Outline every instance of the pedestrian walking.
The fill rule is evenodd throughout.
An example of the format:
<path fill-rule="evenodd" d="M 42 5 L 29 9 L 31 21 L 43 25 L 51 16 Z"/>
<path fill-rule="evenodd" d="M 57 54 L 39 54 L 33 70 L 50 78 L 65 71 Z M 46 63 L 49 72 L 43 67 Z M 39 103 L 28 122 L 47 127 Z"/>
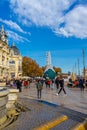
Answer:
<path fill-rule="evenodd" d="M 59 80 L 60 82 L 59 77 L 58 75 L 57 78 L 55 80 L 56 87 L 58 90 L 59 86 Z"/>
<path fill-rule="evenodd" d="M 46 79 L 45 84 L 46 84 L 46 88 L 49 87 L 50 89 L 51 81 L 50 79 Z"/>
<path fill-rule="evenodd" d="M 17 89 L 19 89 L 19 92 L 22 92 L 22 80 L 21 79 L 17 79 L 16 82 Z"/>
<path fill-rule="evenodd" d="M 62 75 L 60 75 L 60 81 L 59 79 L 60 88 L 59 93 L 58 91 L 57 96 L 63 89 L 64 94 L 66 94 L 66 92 L 64 88 L 64 78 L 63 80 Z"/>
<path fill-rule="evenodd" d="M 87 81 L 86 79 L 85 83 L 86 89 L 87 87 Z"/>
<path fill-rule="evenodd" d="M 52 79 L 51 84 L 51 89 L 53 90 L 55 85 L 55 81 L 56 80 Z"/>
<path fill-rule="evenodd" d="M 42 84 L 39 79 L 38 81 L 37 79 L 36 85 L 37 91 L 37 98 L 40 99 L 41 99 L 42 93 Z"/>
<path fill-rule="evenodd" d="M 29 82 L 26 78 L 24 81 L 24 88 L 28 88 L 29 84 Z"/>
<path fill-rule="evenodd" d="M 80 79 L 79 82 L 79 84 L 81 91 L 84 91 L 84 79 Z"/>

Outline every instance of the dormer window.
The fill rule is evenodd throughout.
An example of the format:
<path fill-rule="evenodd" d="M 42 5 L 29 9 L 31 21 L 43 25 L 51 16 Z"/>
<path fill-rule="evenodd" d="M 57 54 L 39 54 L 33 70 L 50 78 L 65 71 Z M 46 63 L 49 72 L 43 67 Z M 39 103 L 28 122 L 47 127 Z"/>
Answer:
<path fill-rule="evenodd" d="M 13 56 L 13 51 L 11 51 L 10 54 L 10 56 Z"/>

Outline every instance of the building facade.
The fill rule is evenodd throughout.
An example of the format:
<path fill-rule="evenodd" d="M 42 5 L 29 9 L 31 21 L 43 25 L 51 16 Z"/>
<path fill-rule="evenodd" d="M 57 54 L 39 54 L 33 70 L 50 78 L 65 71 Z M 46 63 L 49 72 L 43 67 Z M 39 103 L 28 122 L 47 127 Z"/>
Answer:
<path fill-rule="evenodd" d="M 22 57 L 19 50 L 14 44 L 15 43 L 13 43 L 9 50 L 10 51 L 9 56 L 9 69 L 10 77 L 12 78 L 16 77 L 14 78 L 20 78 L 18 77 L 22 76 Z"/>
<path fill-rule="evenodd" d="M 4 27 L 3 25 L 0 31 L 0 79 L 4 79 L 17 78 L 21 76 L 22 74 L 22 57 L 18 48 L 13 44 L 12 44 L 11 48 L 8 44 L 7 36 L 8 38 L 7 34 L 8 33 L 4 31 Z"/>

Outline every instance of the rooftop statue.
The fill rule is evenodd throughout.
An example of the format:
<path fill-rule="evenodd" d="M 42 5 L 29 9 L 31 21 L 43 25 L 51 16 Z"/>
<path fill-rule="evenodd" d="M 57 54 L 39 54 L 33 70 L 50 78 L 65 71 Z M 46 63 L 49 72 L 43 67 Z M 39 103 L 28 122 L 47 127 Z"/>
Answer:
<path fill-rule="evenodd" d="M 0 31 L 0 40 L 7 43 L 8 45 L 8 40 L 7 39 L 8 33 L 4 31 L 4 26 L 2 24 L 2 27 Z"/>

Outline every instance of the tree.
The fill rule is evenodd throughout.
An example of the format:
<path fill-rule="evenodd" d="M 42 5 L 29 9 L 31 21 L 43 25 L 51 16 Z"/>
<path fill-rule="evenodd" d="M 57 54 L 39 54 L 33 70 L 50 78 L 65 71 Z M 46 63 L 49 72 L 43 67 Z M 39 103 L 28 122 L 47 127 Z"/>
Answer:
<path fill-rule="evenodd" d="M 43 75 L 43 71 L 42 68 L 40 68 L 38 64 L 37 65 L 36 61 L 31 59 L 32 58 L 27 57 L 23 57 L 22 68 L 23 72 L 23 76 L 31 76 L 29 77 L 42 76 Z"/>
<path fill-rule="evenodd" d="M 55 70 L 56 74 L 61 73 L 62 72 L 61 68 L 58 67 L 58 68 L 54 66 L 53 69 Z"/>
<path fill-rule="evenodd" d="M 23 56 L 22 68 L 23 72 L 23 76 L 37 77 L 38 76 L 42 77 L 46 68 L 46 66 L 39 67 L 39 65 L 35 62 L 37 61 L 33 60 L 30 58 L 26 56 L 24 58 Z M 53 67 L 54 71 L 55 69 L 56 74 L 61 73 L 62 72 L 61 68 Z"/>
<path fill-rule="evenodd" d="M 43 67 L 45 66 L 40 67 L 42 68 L 43 72 L 45 71 L 46 67 L 47 66 Z"/>

